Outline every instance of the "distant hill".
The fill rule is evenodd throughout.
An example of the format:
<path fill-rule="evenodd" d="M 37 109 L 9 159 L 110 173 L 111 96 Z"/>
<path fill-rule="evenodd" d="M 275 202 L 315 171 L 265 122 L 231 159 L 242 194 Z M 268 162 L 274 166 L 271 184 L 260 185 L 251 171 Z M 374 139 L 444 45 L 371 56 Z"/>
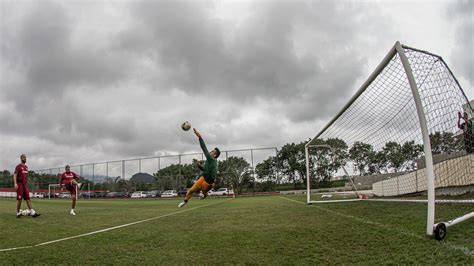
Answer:
<path fill-rule="evenodd" d="M 130 178 L 130 182 L 131 181 L 139 183 L 154 184 L 156 183 L 156 180 L 154 176 L 147 173 L 136 173 Z"/>

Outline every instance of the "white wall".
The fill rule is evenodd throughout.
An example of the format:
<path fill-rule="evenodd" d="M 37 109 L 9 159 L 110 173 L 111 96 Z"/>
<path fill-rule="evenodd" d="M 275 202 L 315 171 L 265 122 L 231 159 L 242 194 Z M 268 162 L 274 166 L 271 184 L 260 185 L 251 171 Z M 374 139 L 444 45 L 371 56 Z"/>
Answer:
<path fill-rule="evenodd" d="M 474 153 L 460 157 L 450 159 L 434 165 L 435 181 L 435 188 L 463 186 L 474 185 Z M 374 183 L 372 187 L 375 196 L 396 196 L 418 192 L 427 191 L 427 184 L 426 169 L 424 168 L 395 177 L 382 181 Z"/>

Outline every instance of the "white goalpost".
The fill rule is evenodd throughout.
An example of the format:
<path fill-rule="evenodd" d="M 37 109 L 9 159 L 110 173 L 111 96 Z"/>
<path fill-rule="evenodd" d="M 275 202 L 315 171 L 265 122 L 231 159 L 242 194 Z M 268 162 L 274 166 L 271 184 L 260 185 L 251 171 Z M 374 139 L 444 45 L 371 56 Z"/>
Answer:
<path fill-rule="evenodd" d="M 466 112 L 468 117 L 472 122 L 473 109 L 461 87 L 449 68 L 440 56 L 431 53 L 406 46 L 397 42 L 356 93 L 335 117 L 312 139 L 306 144 L 307 204 L 327 202 L 316 198 L 312 189 L 318 182 L 332 180 L 337 177 L 342 177 L 347 181 L 346 189 L 353 191 L 356 197 L 353 201 L 366 199 L 366 195 L 359 192 L 360 188 L 370 190 L 371 200 L 382 201 L 402 201 L 427 203 L 426 235 L 434 235 L 439 240 L 444 238 L 448 227 L 474 217 L 474 128 L 470 128 L 460 112 Z M 455 216 L 451 221 L 445 221 L 436 218 L 438 213 L 443 213 L 442 217 L 449 215 Z M 450 204 L 464 204 L 469 207 L 463 209 L 463 214 Z M 438 207 L 447 203 L 449 207 Z"/>
<path fill-rule="evenodd" d="M 311 200 L 311 194 L 312 196 L 311 189 L 310 178 L 307 178 L 307 204 L 318 203 L 333 203 L 353 201 L 357 201 L 361 200 L 357 187 L 354 183 L 353 179 L 348 173 L 345 166 L 341 165 L 341 169 L 349 181 L 351 185 L 352 193 L 348 194 L 353 194 L 356 198 L 346 199 L 324 200 Z M 329 156 L 334 156 L 338 149 L 327 144 L 321 144 L 319 145 L 305 145 L 306 163 L 307 172 L 309 169 L 309 164 L 310 162 L 308 149 L 316 150 L 317 149 L 322 150 L 326 150 L 326 154 L 332 154 Z M 322 194 L 321 197 L 322 199 L 326 195 L 333 195 L 331 194 Z"/>
<path fill-rule="evenodd" d="M 59 190 L 60 184 L 49 184 L 48 187 L 48 199 L 51 199 L 51 195 L 53 195 L 51 193 L 55 194 L 57 190 L 58 192 Z M 53 197 L 54 199 L 54 196 Z"/>
<path fill-rule="evenodd" d="M 54 194 L 59 191 L 60 191 L 59 186 L 60 188 L 60 184 L 49 184 L 48 187 L 48 199 L 51 199 L 52 192 Z M 77 200 L 79 196 L 80 190 L 77 186 L 75 195 L 76 199 Z M 54 199 L 54 196 L 53 197 Z"/>

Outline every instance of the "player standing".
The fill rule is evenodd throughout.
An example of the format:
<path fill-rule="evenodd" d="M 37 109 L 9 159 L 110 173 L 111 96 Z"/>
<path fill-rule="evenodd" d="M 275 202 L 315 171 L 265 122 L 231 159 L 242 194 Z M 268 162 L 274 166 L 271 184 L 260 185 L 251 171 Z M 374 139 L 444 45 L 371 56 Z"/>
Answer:
<path fill-rule="evenodd" d="M 60 175 L 60 190 L 62 190 L 63 182 L 64 180 L 64 184 L 66 188 L 70 193 L 72 201 L 72 204 L 70 212 L 71 215 L 76 215 L 75 212 L 76 203 L 77 199 L 77 193 L 80 188 L 82 184 L 78 182 L 77 183 L 77 179 L 80 179 L 80 176 L 70 170 L 70 166 L 66 164 L 65 168 L 65 172 L 64 173 Z"/>
<path fill-rule="evenodd" d="M 13 177 L 14 187 L 17 192 L 17 202 L 16 207 L 17 215 L 16 213 L 17 218 L 21 218 L 22 215 L 20 211 L 22 200 L 25 200 L 29 209 L 30 215 L 35 218 L 41 215 L 32 208 L 32 205 L 29 194 L 28 185 L 28 167 L 26 164 L 26 154 L 20 155 L 21 163 L 16 166 Z"/>
<path fill-rule="evenodd" d="M 198 138 L 202 150 L 206 158 L 205 164 L 204 165 L 203 170 L 199 178 L 187 193 L 184 201 L 179 204 L 178 207 L 182 207 L 186 205 L 189 200 L 192 196 L 195 191 L 201 190 L 204 196 L 203 198 L 207 197 L 208 192 L 212 187 L 214 183 L 217 172 L 217 159 L 220 154 L 220 149 L 216 148 L 210 152 L 207 149 L 200 133 L 194 128 L 194 132 Z"/>
<path fill-rule="evenodd" d="M 468 118 L 468 114 L 465 111 L 462 115 L 461 112 L 458 112 L 458 128 L 462 130 L 463 132 L 463 137 L 465 149 L 468 154 L 474 152 L 474 125 L 473 121 Z M 461 120 L 463 120 L 462 124 Z"/>

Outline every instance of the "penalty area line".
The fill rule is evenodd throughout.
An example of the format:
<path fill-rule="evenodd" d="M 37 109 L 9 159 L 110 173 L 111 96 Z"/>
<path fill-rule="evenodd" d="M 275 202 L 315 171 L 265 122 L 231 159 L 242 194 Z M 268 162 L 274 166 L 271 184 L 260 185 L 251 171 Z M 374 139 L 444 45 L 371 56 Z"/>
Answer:
<path fill-rule="evenodd" d="M 355 220 L 361 223 L 373 225 L 392 231 L 395 230 L 407 236 L 413 237 L 425 241 L 426 237 L 395 227 L 382 224 L 381 223 L 373 222 L 369 220 L 350 215 L 337 212 L 329 209 L 323 208 L 313 204 L 314 207 L 327 212 L 343 217 Z M 474 257 L 474 250 L 472 250 L 467 247 L 461 245 L 453 244 L 445 240 L 442 241 L 437 241 L 435 242 L 446 246 L 451 249 L 463 252 L 466 256 Z M 279 197 L 289 201 L 305 205 L 309 205 L 303 202 L 285 197 Z"/>
<path fill-rule="evenodd" d="M 27 246 L 10 248 L 4 249 L 0 249 L 0 252 L 12 251 L 15 250 L 32 248 L 51 244 L 68 240 L 83 237 L 101 233 L 130 226 L 150 221 L 159 219 L 178 214 L 197 209 L 217 204 L 230 200 L 228 199 L 222 201 L 211 203 L 204 205 L 186 209 L 154 217 L 138 221 L 121 225 L 111 227 L 91 232 L 69 237 L 59 239 L 45 242 L 33 245 Z"/>

